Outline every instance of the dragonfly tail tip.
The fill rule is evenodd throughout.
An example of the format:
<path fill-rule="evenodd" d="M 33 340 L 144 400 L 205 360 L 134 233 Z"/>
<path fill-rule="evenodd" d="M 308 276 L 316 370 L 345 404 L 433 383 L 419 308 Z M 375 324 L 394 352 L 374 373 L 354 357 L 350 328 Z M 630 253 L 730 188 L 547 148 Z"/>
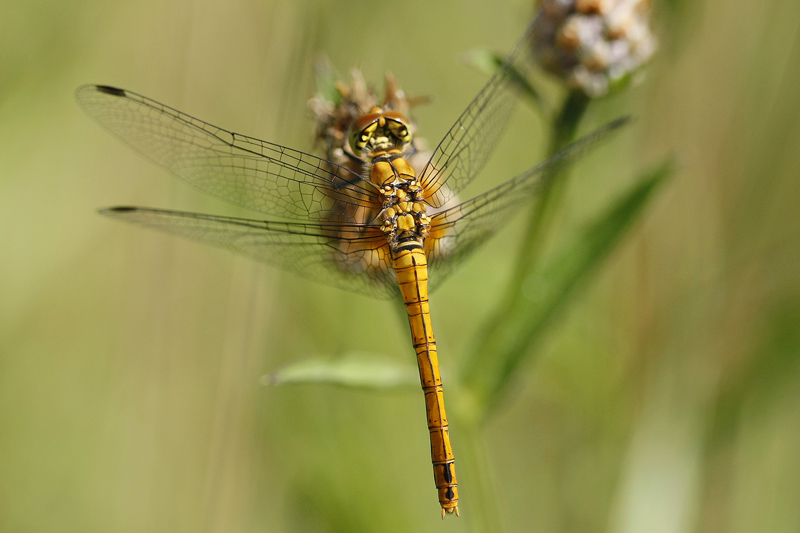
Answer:
<path fill-rule="evenodd" d="M 457 505 L 453 507 L 447 507 L 449 508 L 442 507 L 441 512 L 441 517 L 443 521 L 449 513 L 450 514 L 455 513 L 456 517 L 460 517 L 460 513 Z"/>

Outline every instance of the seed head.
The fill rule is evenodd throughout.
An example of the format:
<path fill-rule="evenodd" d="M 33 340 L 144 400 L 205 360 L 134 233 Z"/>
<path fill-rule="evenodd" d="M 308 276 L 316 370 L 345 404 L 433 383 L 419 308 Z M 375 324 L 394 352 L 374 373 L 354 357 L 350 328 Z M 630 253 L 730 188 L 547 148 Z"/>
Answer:
<path fill-rule="evenodd" d="M 410 98 L 399 88 L 395 79 L 391 73 L 385 73 L 385 90 L 381 99 L 374 88 L 365 82 L 362 72 L 358 69 L 352 69 L 349 84 L 336 80 L 327 62 L 322 62 L 317 69 L 318 94 L 308 102 L 316 121 L 315 140 L 324 146 L 327 159 L 340 165 L 349 167 L 356 172 L 361 172 L 360 165 L 345 154 L 348 149 L 348 131 L 351 124 L 358 118 L 376 106 L 400 112 L 411 120 L 412 135 L 416 130 L 416 124 L 409 115 L 411 108 L 427 100 L 426 98 Z M 415 136 L 414 146 L 419 150 L 424 142 Z"/>
<path fill-rule="evenodd" d="M 567 81 L 570 86 L 583 90 L 588 96 L 597 97 L 605 95 L 613 84 L 632 73 L 651 57 L 656 47 L 656 42 L 648 26 L 650 0 L 542 0 L 535 20 L 532 41 L 535 56 L 543 68 Z"/>

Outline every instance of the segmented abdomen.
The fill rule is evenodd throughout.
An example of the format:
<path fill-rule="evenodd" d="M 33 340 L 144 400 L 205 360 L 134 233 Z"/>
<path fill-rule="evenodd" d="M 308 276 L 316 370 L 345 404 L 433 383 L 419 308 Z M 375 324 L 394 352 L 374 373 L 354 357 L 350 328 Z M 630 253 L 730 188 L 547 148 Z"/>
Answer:
<path fill-rule="evenodd" d="M 428 273 L 426 257 L 421 245 L 413 242 L 398 248 L 393 253 L 393 265 L 408 314 L 414 347 L 416 351 L 421 384 L 424 392 L 431 447 L 431 456 L 433 465 L 435 482 L 443 512 L 457 512 L 458 496 L 453 454 L 449 436 L 449 429 L 445 409 L 435 341 L 430 319 L 427 288 Z"/>

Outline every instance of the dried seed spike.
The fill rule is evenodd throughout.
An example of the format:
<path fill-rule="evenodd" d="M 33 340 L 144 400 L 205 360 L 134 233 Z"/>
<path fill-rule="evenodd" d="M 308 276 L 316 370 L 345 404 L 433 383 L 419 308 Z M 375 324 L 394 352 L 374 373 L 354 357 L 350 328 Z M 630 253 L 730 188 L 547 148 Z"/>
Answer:
<path fill-rule="evenodd" d="M 630 74 L 642 66 L 654 53 L 656 42 L 648 26 L 650 0 L 542 0 L 534 25 L 531 41 L 537 61 L 543 68 L 565 80 L 572 87 L 580 89 L 589 96 L 596 97 L 606 94 L 613 82 Z"/>

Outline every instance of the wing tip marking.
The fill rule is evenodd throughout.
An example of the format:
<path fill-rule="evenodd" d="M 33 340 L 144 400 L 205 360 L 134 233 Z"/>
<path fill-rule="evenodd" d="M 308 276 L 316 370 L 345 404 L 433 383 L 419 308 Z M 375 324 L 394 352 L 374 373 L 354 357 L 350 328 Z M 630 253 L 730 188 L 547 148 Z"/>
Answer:
<path fill-rule="evenodd" d="M 114 96 L 122 97 L 126 96 L 126 90 L 110 86 L 102 85 L 96 85 L 95 87 L 97 91 L 102 93 L 107 94 Z"/>

